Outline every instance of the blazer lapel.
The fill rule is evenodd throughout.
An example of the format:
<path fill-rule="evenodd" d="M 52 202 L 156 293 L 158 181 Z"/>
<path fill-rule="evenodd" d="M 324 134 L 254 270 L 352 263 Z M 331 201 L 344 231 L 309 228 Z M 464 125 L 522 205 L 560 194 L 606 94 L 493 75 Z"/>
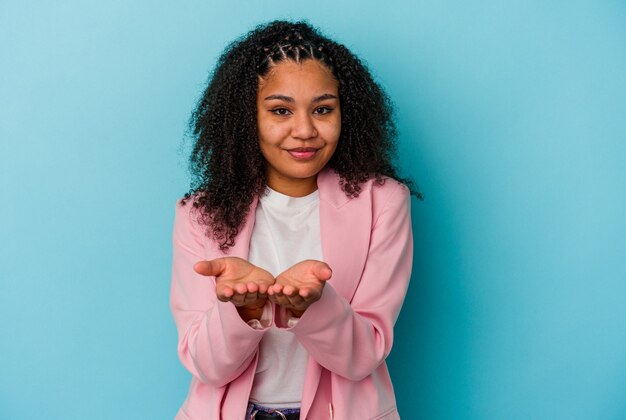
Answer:
<path fill-rule="evenodd" d="M 320 224 L 322 248 L 324 260 L 333 270 L 333 274 L 329 282 L 344 298 L 350 302 L 358 285 L 365 263 L 370 242 L 372 211 L 371 202 L 367 197 L 368 191 L 363 191 L 360 197 L 349 199 L 339 185 L 339 176 L 327 168 L 318 175 L 318 188 L 320 192 Z"/>
<path fill-rule="evenodd" d="M 339 176 L 327 168 L 318 175 L 317 183 L 320 194 L 320 226 L 323 258 L 333 271 L 332 278 L 328 281 L 343 298 L 350 302 L 359 283 L 366 259 L 369 246 L 371 230 L 371 201 L 365 197 L 368 191 L 363 191 L 361 196 L 352 199 L 348 198 L 341 188 L 339 182 Z M 302 417 L 306 418 L 315 397 L 330 400 L 330 390 L 327 384 L 325 387 L 319 386 L 322 370 L 322 366 L 309 356 L 305 379 L 301 411 Z"/>

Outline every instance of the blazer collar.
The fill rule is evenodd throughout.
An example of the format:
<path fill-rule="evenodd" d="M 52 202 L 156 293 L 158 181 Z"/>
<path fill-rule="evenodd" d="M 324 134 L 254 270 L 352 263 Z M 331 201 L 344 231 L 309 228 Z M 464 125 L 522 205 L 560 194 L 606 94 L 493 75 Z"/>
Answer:
<path fill-rule="evenodd" d="M 326 168 L 318 174 L 317 183 L 320 194 L 320 199 L 332 205 L 333 207 L 338 208 L 342 206 L 350 200 L 342 189 L 337 187 L 340 185 L 340 178 L 338 174 L 331 169 Z"/>

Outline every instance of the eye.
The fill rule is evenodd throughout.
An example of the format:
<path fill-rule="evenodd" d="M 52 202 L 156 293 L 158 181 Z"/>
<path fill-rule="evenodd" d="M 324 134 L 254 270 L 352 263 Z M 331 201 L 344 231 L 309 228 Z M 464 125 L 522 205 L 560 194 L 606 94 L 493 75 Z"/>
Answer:
<path fill-rule="evenodd" d="M 327 106 L 323 106 L 318 108 L 314 111 L 314 112 L 318 114 L 324 115 L 329 113 L 332 112 L 333 108 Z"/>
<path fill-rule="evenodd" d="M 270 111 L 271 112 L 276 115 L 284 116 L 289 114 L 290 112 L 288 109 L 279 107 L 280 108 L 275 108 Z"/>

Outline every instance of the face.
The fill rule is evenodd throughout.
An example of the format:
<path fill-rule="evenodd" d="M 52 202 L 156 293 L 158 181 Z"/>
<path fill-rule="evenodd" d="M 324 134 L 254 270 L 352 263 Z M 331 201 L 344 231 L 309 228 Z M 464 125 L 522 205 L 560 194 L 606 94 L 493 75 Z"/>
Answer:
<path fill-rule="evenodd" d="M 267 164 L 267 182 L 269 187 L 284 194 L 292 196 L 303 196 L 317 190 L 316 178 L 335 152 L 341 131 L 341 114 L 338 90 L 338 82 L 324 65 L 315 60 L 309 59 L 298 63 L 286 60 L 274 66 L 264 78 L 260 79 L 257 100 L 257 114 L 259 145 Z"/>

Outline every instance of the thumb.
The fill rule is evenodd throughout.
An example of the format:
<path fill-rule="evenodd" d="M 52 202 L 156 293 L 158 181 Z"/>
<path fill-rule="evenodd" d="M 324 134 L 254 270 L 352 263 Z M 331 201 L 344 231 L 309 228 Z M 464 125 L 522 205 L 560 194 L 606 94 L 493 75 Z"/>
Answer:
<path fill-rule="evenodd" d="M 331 268 L 325 263 L 321 262 L 320 263 L 315 265 L 313 271 L 316 277 L 321 280 L 325 281 L 329 280 L 332 276 L 332 272 Z"/>
<path fill-rule="evenodd" d="M 194 270 L 199 274 L 206 276 L 218 276 L 222 274 L 225 269 L 225 265 L 223 259 L 219 258 L 218 259 L 201 261 L 197 262 L 194 266 Z"/>

